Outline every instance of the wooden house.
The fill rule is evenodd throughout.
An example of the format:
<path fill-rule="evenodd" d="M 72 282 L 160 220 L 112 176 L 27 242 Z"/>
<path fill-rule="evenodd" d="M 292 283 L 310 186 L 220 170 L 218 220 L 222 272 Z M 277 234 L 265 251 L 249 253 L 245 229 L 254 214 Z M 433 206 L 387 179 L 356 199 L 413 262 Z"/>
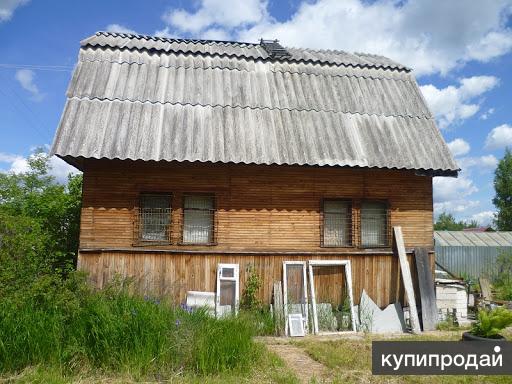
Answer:
<path fill-rule="evenodd" d="M 258 295 L 265 304 L 271 302 L 273 282 L 283 279 L 283 262 L 318 260 L 350 260 L 353 293 L 356 305 L 363 290 L 381 307 L 404 299 L 399 264 L 391 243 L 392 226 L 402 226 L 406 249 L 412 263 L 414 247 L 428 248 L 433 261 L 432 176 L 457 176 L 458 169 L 428 109 L 410 69 L 382 56 L 282 47 L 276 40 L 253 43 L 174 39 L 104 32 L 99 32 L 81 42 L 79 59 L 67 92 L 67 100 L 51 152 L 83 171 L 84 180 L 78 265 L 96 286 L 102 287 L 116 274 L 133 277 L 142 291 L 157 295 L 170 295 L 180 303 L 188 291 L 215 292 L 218 286 L 237 296 L 241 294 L 250 269 L 261 276 L 263 283 Z M 314 283 L 317 295 L 339 296 L 341 276 L 334 266 L 320 273 Z M 225 275 L 216 273 L 220 264 L 227 264 Z"/>

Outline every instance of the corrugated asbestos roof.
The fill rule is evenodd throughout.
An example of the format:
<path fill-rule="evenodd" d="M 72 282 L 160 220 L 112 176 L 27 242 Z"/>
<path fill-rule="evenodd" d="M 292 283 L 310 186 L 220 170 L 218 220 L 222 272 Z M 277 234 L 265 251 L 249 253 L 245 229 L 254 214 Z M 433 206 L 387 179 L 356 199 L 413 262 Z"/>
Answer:
<path fill-rule="evenodd" d="M 82 158 L 98 158 L 144 160 L 230 162 L 236 163 L 353 166 L 423 170 L 436 175 L 455 174 L 458 168 L 440 134 L 409 69 L 381 56 L 305 49 L 285 48 L 289 55 L 273 59 L 260 44 L 159 38 L 145 36 L 100 32 L 82 41 L 78 62 L 68 89 L 66 104 L 51 152 L 79 165 Z"/>
<path fill-rule="evenodd" d="M 476 232 L 454 231 L 434 231 L 434 237 L 436 246 L 467 246 L 490 247 L 512 246 L 512 232 Z"/>

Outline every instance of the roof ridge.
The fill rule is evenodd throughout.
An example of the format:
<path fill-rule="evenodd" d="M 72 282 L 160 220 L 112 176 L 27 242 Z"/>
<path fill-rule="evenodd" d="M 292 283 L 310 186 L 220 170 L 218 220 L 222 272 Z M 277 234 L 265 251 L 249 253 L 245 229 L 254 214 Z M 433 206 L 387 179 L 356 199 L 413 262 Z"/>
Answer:
<path fill-rule="evenodd" d="M 242 45 L 259 46 L 259 43 L 255 43 L 236 41 L 224 40 L 202 39 L 175 38 L 158 36 L 141 34 L 127 33 L 116 32 L 106 31 L 99 31 L 94 34 L 97 36 L 104 36 L 123 37 L 148 40 L 167 42 L 176 42 L 193 43 L 208 44 L 231 45 Z"/>
<path fill-rule="evenodd" d="M 394 70 L 412 72 L 410 68 L 384 56 L 376 55 L 351 53 L 343 50 L 325 49 L 320 49 L 297 47 L 292 47 L 282 46 L 285 50 L 290 49 L 297 50 L 296 54 L 280 57 L 265 57 L 268 53 L 261 43 L 254 43 L 238 41 L 178 38 L 164 37 L 127 33 L 100 31 L 80 41 L 82 47 L 90 46 L 109 47 L 116 49 L 124 49 L 126 44 L 121 44 L 118 42 L 109 42 L 108 39 L 102 42 L 94 41 L 95 37 L 106 37 L 114 38 L 118 37 L 140 42 L 134 45 L 143 44 L 138 47 L 130 47 L 127 49 L 141 51 L 146 50 L 151 51 L 151 50 L 168 52 L 172 50 L 163 46 L 158 47 L 158 43 L 173 43 L 192 44 L 197 46 L 188 52 L 193 54 L 208 55 L 216 55 L 230 57 L 248 57 L 254 59 L 277 61 L 312 63 L 319 63 L 338 66 L 341 65 L 365 68 L 364 67 L 386 70 Z M 199 52 L 199 45 L 209 46 L 228 47 L 233 50 L 240 49 L 240 53 L 216 52 Z M 369 60 L 370 57 L 381 58 L 381 62 Z M 243 52 L 243 48 L 253 50 L 252 53 Z M 145 48 L 144 41 L 148 42 L 149 46 Z M 313 57 L 319 54 L 326 57 Z M 263 56 L 261 52 L 266 52 Z"/>

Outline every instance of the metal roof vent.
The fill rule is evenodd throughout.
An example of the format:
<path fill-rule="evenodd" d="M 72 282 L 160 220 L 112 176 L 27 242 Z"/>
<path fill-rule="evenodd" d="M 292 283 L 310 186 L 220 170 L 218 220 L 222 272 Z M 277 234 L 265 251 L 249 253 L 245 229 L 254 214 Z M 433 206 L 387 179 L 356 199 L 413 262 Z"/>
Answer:
<path fill-rule="evenodd" d="M 292 56 L 290 54 L 284 47 L 280 45 L 278 40 L 277 39 L 273 40 L 267 40 L 261 39 L 260 44 L 265 50 L 269 55 L 272 58 L 280 59 L 281 58 L 288 57 Z"/>

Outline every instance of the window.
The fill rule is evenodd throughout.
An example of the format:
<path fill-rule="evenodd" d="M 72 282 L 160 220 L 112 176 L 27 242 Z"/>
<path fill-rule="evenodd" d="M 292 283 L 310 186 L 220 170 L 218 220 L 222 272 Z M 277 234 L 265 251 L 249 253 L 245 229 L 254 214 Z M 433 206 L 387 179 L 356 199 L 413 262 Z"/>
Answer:
<path fill-rule="evenodd" d="M 196 244 L 210 244 L 214 242 L 214 196 L 186 195 L 184 198 L 183 223 L 183 243 Z"/>
<path fill-rule="evenodd" d="M 138 240 L 144 242 L 159 242 L 170 243 L 170 225 L 171 203 L 171 196 L 164 194 L 142 194 L 140 197 L 139 216 L 138 221 L 139 225 L 138 232 Z"/>
<path fill-rule="evenodd" d="M 325 200 L 323 204 L 323 246 L 351 246 L 352 214 L 351 204 L 349 201 L 337 200 Z"/>
<path fill-rule="evenodd" d="M 387 204 L 384 202 L 362 202 L 361 207 L 361 242 L 363 247 L 371 247 L 388 246 L 388 223 Z"/>

